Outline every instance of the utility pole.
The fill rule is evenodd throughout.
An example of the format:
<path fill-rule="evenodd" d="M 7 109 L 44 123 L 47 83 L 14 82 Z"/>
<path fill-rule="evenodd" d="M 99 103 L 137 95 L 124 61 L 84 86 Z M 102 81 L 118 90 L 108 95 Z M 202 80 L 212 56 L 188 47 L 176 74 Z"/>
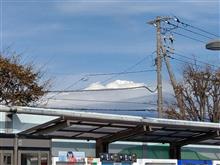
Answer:
<path fill-rule="evenodd" d="M 149 22 L 147 23 L 156 27 L 156 31 L 157 45 L 157 56 L 155 62 L 156 60 L 157 74 L 157 105 L 158 117 L 161 118 L 163 117 L 163 104 L 162 87 L 162 76 L 161 72 L 162 64 L 162 49 L 161 32 L 161 21 L 164 21 L 168 19 L 167 17 L 159 17 L 159 15 L 156 19 Z"/>
<path fill-rule="evenodd" d="M 179 90 L 178 85 L 173 72 L 171 68 L 170 62 L 167 56 L 167 54 L 165 48 L 163 50 L 164 54 L 164 56 L 163 54 L 164 59 L 167 69 L 170 79 L 174 92 L 177 102 L 177 104 L 180 110 L 181 115 L 185 117 L 185 112 L 183 106 L 183 101 L 182 101 L 183 99 L 181 95 L 180 94 L 180 90 L 179 92 L 180 88 Z"/>
<path fill-rule="evenodd" d="M 162 40 L 161 33 L 162 35 L 161 29 L 166 31 L 166 29 L 162 27 L 161 22 L 168 22 L 173 17 L 159 17 L 159 16 L 154 20 L 147 23 L 156 27 L 157 34 L 157 55 L 156 59 L 157 75 L 157 82 L 158 98 L 157 103 L 158 117 L 161 118 L 163 113 L 163 106 L 162 87 L 162 78 L 161 71 L 162 63 L 162 59 L 164 59 L 169 75 L 171 83 L 173 87 L 175 96 L 177 100 L 178 107 L 180 108 L 180 112 L 184 115 L 183 105 L 181 97 L 179 94 L 178 87 L 176 80 L 171 68 L 168 57 L 167 56 L 167 51 Z M 173 42 L 173 38 L 168 38 L 171 39 L 172 39 L 172 43 Z M 164 33 L 166 33 L 165 31 Z"/>

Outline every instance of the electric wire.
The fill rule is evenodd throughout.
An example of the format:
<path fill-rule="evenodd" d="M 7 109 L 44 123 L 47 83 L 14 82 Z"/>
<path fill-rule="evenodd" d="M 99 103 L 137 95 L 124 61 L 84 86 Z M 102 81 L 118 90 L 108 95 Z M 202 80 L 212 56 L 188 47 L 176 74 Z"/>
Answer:
<path fill-rule="evenodd" d="M 194 38 L 187 35 L 183 34 L 173 31 L 171 32 L 173 33 L 183 37 L 196 41 L 203 43 L 207 44 L 206 43 L 206 42 L 199 39 Z"/>
<path fill-rule="evenodd" d="M 189 23 L 185 23 L 181 21 L 175 16 L 176 22 L 183 24 L 182 25 L 187 27 L 187 26 L 195 29 L 200 31 L 211 35 L 216 37 L 220 37 L 220 35 L 217 35 L 208 31 L 196 26 L 188 24 Z"/>
<path fill-rule="evenodd" d="M 189 26 L 193 28 L 201 31 L 209 34 L 219 38 L 220 36 L 220 35 L 217 35 L 213 33 L 207 31 L 197 27 L 187 24 Z"/>
<path fill-rule="evenodd" d="M 87 74 L 85 75 L 81 78 L 70 85 L 63 90 L 65 90 L 69 89 L 76 85 L 80 82 L 83 81 L 87 81 L 88 78 L 91 77 L 101 76 L 114 75 L 130 74 L 142 73 L 147 72 L 152 72 L 157 70 L 149 69 L 147 70 L 141 70 L 126 72 L 117 72 L 107 73 L 103 73 Z"/>
<path fill-rule="evenodd" d="M 114 73 L 117 75 L 114 75 L 111 77 L 107 79 L 102 81 L 101 83 L 104 83 L 120 75 L 127 74 L 128 74 L 128 71 L 132 69 L 141 63 L 147 58 L 149 57 L 145 57 L 143 58 L 136 63 L 131 66 L 127 68 L 123 71 L 118 73 Z M 81 78 L 70 85 L 59 92 L 58 92 L 49 98 L 53 98 L 61 93 L 63 92 L 61 91 L 65 91 L 71 88 L 76 85 L 82 81 L 85 81 L 87 77 L 85 76 Z M 151 55 L 157 51 L 153 51 L 150 55 Z M 77 91 L 81 91 L 83 90 L 79 90 Z"/>
<path fill-rule="evenodd" d="M 183 25 L 181 26 L 173 24 L 169 21 L 163 21 L 169 25 L 173 26 L 174 28 L 167 30 L 169 29 L 163 28 L 161 28 L 165 31 L 168 31 L 181 36 L 185 37 L 189 39 L 191 39 L 195 41 L 201 42 L 206 44 L 206 42 L 199 39 L 194 38 L 190 36 L 183 34 L 173 31 L 172 30 L 179 28 L 184 30 L 195 34 L 198 35 L 205 37 L 209 39 L 215 39 L 212 37 L 210 37 L 204 34 L 201 33 L 205 33 L 216 37 L 220 37 L 220 36 L 213 33 L 209 32 L 208 31 L 198 27 L 191 25 L 187 23 L 185 23 L 181 21 L 180 21 L 175 15 L 173 19 L 174 19 L 177 23 Z M 198 31 L 194 31 L 186 28 L 187 27 L 191 28 L 193 29 Z M 196 32 L 199 31 L 201 32 Z"/>
<path fill-rule="evenodd" d="M 200 60 L 191 58 L 186 56 L 179 53 L 174 52 L 175 55 L 185 58 L 189 60 L 195 60 L 193 61 L 197 62 L 210 66 L 217 68 L 219 68 L 219 66 L 208 63 Z"/>
<path fill-rule="evenodd" d="M 157 88 L 153 90 L 152 91 L 149 87 L 145 86 L 133 86 L 135 87 L 120 88 L 110 88 L 98 89 L 94 89 L 88 90 L 90 89 L 86 90 L 59 90 L 47 91 L 47 93 L 60 93 L 75 92 L 97 92 L 106 91 L 110 91 L 125 90 L 129 90 L 134 89 L 143 88 L 151 92 L 152 93 L 156 92 Z M 49 97 L 48 99 L 50 99 Z"/>
<path fill-rule="evenodd" d="M 197 58 L 192 58 L 188 56 L 182 55 L 186 53 L 179 51 L 174 50 L 176 51 L 172 52 L 169 52 L 171 51 L 167 50 L 168 53 L 174 54 L 183 58 L 194 61 L 194 62 L 198 62 L 202 64 L 204 64 L 208 66 L 212 66 L 214 68 L 220 68 L 220 66 L 219 66 L 212 64 L 209 63 L 201 60 L 195 59 Z M 164 46 L 169 49 L 171 48 L 168 46 Z"/>
<path fill-rule="evenodd" d="M 146 86 L 134 86 L 136 87 L 120 88 L 109 88 L 101 89 L 85 90 L 58 90 L 50 91 L 46 91 L 46 93 L 55 93 L 55 94 L 47 98 L 48 101 L 58 95 L 62 93 L 66 93 L 81 92 L 95 92 L 108 91 L 123 90 L 129 90 L 134 89 L 143 88 L 147 90 L 152 93 L 155 93 L 157 91 L 157 87 L 153 90 Z"/>
<path fill-rule="evenodd" d="M 123 71 L 122 72 L 122 73 L 126 73 L 127 71 L 132 69 L 139 65 L 140 64 L 147 58 L 149 58 L 147 57 L 149 56 L 145 57 L 140 60 L 134 64 L 127 68 Z M 119 75 L 115 75 L 102 81 L 101 82 L 101 83 L 105 83 L 119 76 L 120 75 L 122 74 L 117 74 Z M 154 51 L 149 55 L 153 55 L 156 51 Z"/>
<path fill-rule="evenodd" d="M 180 59 L 179 59 L 175 57 L 168 56 L 169 58 L 175 60 L 186 64 L 199 66 L 202 67 L 202 65 L 199 65 L 192 62 L 187 61 Z"/>
<path fill-rule="evenodd" d="M 192 33 L 198 35 L 199 35 L 206 38 L 211 39 L 215 39 L 213 38 L 200 33 L 190 30 L 185 28 L 171 23 L 172 22 L 167 21 L 166 23 L 173 26 L 174 27 L 179 28 Z"/>
<path fill-rule="evenodd" d="M 178 18 L 174 16 L 175 19 L 174 19 L 178 24 L 182 24 L 184 27 L 177 25 L 174 24 L 169 21 L 164 21 L 165 23 L 174 27 L 175 27 L 175 29 L 179 28 L 195 34 L 198 35 L 211 39 L 215 39 L 205 35 L 198 32 L 193 31 L 185 28 L 186 27 L 193 27 L 195 30 L 195 27 L 198 31 L 198 29 L 203 32 L 206 32 L 204 33 L 215 36 L 218 36 L 214 34 L 204 30 L 200 28 L 198 28 L 189 24 L 187 24 L 183 22 L 181 22 Z M 214 67 L 219 68 L 218 66 L 212 64 L 199 60 L 188 57 L 176 52 L 174 52 L 174 54 L 183 58 L 185 58 L 189 60 L 195 60 L 193 61 L 197 62 L 210 66 Z M 185 37 L 190 39 L 204 43 L 207 43 L 203 41 L 196 38 L 194 38 L 190 36 L 176 32 L 177 31 L 172 31 L 172 33 Z M 162 28 L 165 29 L 166 31 L 166 28 Z M 181 61 L 178 59 L 177 59 L 177 60 Z M 184 61 L 182 60 L 181 60 L 182 62 Z M 184 62 L 186 62 L 185 60 Z"/>
<path fill-rule="evenodd" d="M 139 70 L 135 71 L 123 72 L 118 72 L 108 73 L 104 73 L 90 74 L 85 75 L 86 78 L 86 76 L 90 77 L 99 76 L 114 75 L 130 74 L 140 73 L 145 72 L 152 72 L 157 70 L 150 69 L 148 70 Z"/>
<path fill-rule="evenodd" d="M 205 43 L 206 45 L 206 42 L 199 39 L 194 38 L 190 36 L 180 33 L 179 33 L 175 31 L 169 30 L 166 28 L 161 27 L 160 29 L 165 31 L 164 34 L 169 31 L 171 33 L 173 33 L 186 38 L 196 41 L 201 43 Z"/>

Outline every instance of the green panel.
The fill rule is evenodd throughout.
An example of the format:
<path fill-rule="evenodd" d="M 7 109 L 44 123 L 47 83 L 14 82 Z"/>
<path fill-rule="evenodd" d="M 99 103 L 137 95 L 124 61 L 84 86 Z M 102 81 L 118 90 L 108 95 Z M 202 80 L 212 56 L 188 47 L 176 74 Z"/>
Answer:
<path fill-rule="evenodd" d="M 169 147 L 165 146 L 166 147 L 160 146 L 149 146 L 145 147 L 141 146 L 137 146 L 135 147 L 130 147 L 122 150 L 120 153 L 136 153 L 138 158 L 142 158 L 159 159 L 168 159 L 169 157 Z M 144 151 L 143 149 L 144 147 Z"/>
<path fill-rule="evenodd" d="M 149 145 L 147 146 L 140 146 L 130 147 L 122 150 L 120 153 L 128 153 L 126 154 L 132 153 L 136 153 L 138 158 L 142 158 L 157 159 L 169 159 L 169 146 L 163 146 Z M 214 159 L 207 156 L 202 155 L 199 151 L 193 151 L 193 149 L 183 148 L 181 152 L 181 155 L 182 159 L 202 160 L 211 160 Z M 214 150 L 210 151 L 209 149 L 204 149 L 202 150 L 207 150 L 207 154 L 210 153 L 216 153 L 220 152 L 219 150 Z M 216 160 L 218 159 L 216 156 Z"/>
<path fill-rule="evenodd" d="M 181 158 L 184 159 L 197 160 L 199 160 L 199 158 L 196 152 L 189 150 L 182 151 L 184 150 L 182 150 L 181 154 Z"/>
<path fill-rule="evenodd" d="M 142 146 L 137 146 L 133 147 L 129 147 L 125 149 L 123 149 L 120 153 L 124 154 L 128 154 L 135 153 L 137 156 L 137 158 L 142 158 L 143 156 L 143 151 Z"/>
<path fill-rule="evenodd" d="M 182 159 L 186 159 L 199 160 L 211 160 L 213 159 L 207 156 L 205 156 L 201 154 L 197 151 L 198 152 L 191 150 L 193 149 L 182 149 L 182 152 L 181 153 Z M 209 152 L 207 148 L 207 154 L 211 152 L 210 151 Z M 212 153 L 216 153 L 215 152 L 214 150 Z M 220 151 L 215 151 L 218 152 Z"/>
<path fill-rule="evenodd" d="M 213 159 L 206 156 L 202 155 L 198 153 L 197 154 L 200 160 L 211 160 Z"/>
<path fill-rule="evenodd" d="M 148 146 L 147 149 L 148 154 L 150 150 L 153 154 L 152 155 L 148 155 L 147 158 L 154 159 L 168 159 L 169 157 L 169 147 L 165 146 Z"/>

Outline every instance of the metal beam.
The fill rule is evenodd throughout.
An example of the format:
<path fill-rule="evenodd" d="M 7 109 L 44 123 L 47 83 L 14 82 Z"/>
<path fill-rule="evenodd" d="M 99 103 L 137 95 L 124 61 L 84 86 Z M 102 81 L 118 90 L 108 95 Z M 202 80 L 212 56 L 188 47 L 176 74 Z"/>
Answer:
<path fill-rule="evenodd" d="M 79 120 L 90 121 L 108 123 L 133 124 L 136 125 L 144 124 L 154 126 L 168 127 L 179 128 L 194 129 L 194 128 L 201 131 L 202 130 L 209 130 L 207 129 L 214 130 L 220 130 L 220 126 L 219 123 L 201 122 L 189 121 L 177 120 L 165 119 L 151 118 L 137 117 L 125 115 L 118 115 L 106 114 L 89 112 L 89 113 L 85 112 L 73 111 L 62 110 L 56 109 L 43 108 L 31 107 L 9 107 L 1 105 L 0 106 L 0 112 L 9 112 L 21 114 L 28 114 L 41 115 L 54 116 L 61 117 L 59 116 L 69 117 L 73 120 Z"/>
<path fill-rule="evenodd" d="M 92 132 L 99 129 L 102 127 L 98 127 L 93 129 L 92 129 L 88 131 L 84 131 L 80 130 L 82 131 L 72 130 L 73 131 L 69 130 L 67 131 L 72 132 L 79 132 L 79 134 L 72 136 L 75 137 L 76 137 L 85 133 L 89 133 L 98 134 L 110 134 L 112 133 L 104 132 Z M 64 129 L 64 131 L 65 131 L 65 130 Z"/>
<path fill-rule="evenodd" d="M 55 131 L 57 131 L 63 128 L 68 127 L 70 126 L 67 121 L 63 121 L 63 122 L 58 123 L 52 126 L 46 127 L 48 128 L 41 129 L 38 131 L 37 129 L 36 132 L 33 134 L 42 135 L 54 132 Z"/>
<path fill-rule="evenodd" d="M 206 133 L 209 131 L 206 129 L 197 130 L 195 131 L 196 130 L 192 130 L 185 128 L 187 129 L 179 129 L 179 127 L 177 131 L 177 129 L 168 128 L 164 127 L 160 129 L 153 129 L 155 130 L 170 131 L 176 132 L 176 131 L 180 132 L 184 132 L 197 133 Z"/>
<path fill-rule="evenodd" d="M 19 133 L 20 134 L 31 134 L 36 132 L 36 130 L 38 130 L 42 128 L 47 127 L 47 126 L 52 124 L 56 125 L 56 123 L 63 121 L 64 121 L 64 117 L 59 117 L 59 118 L 52 120 L 43 124 L 41 124 L 26 130 Z"/>
<path fill-rule="evenodd" d="M 218 131 L 210 132 L 205 133 L 198 135 L 190 137 L 184 140 L 181 140 L 175 143 L 179 144 L 178 145 L 182 146 L 190 144 L 196 144 L 200 142 L 214 138 L 220 136 L 220 134 L 219 129 Z"/>
<path fill-rule="evenodd" d="M 81 133 L 81 134 L 85 133 L 89 133 L 100 134 L 112 134 L 112 132 L 105 132 L 95 131 L 96 129 L 100 129 L 98 128 L 90 130 L 89 131 L 81 130 L 64 130 L 62 129 L 57 131 L 61 132 L 65 132 L 63 133 L 68 132 Z"/>
<path fill-rule="evenodd" d="M 163 127 L 176 129 L 176 130 L 180 129 L 195 130 L 196 133 L 196 130 L 201 131 L 216 130 L 220 130 L 220 125 L 219 123 L 203 122 L 194 121 L 180 120 L 167 119 L 151 118 L 147 118 L 143 120 L 143 123 L 148 123 L 148 125 L 159 127 Z"/>
<path fill-rule="evenodd" d="M 70 121 L 69 121 L 71 125 L 85 125 L 90 126 L 103 127 L 107 127 L 111 126 L 109 127 L 125 128 L 133 128 L 137 126 L 135 125 L 129 125 L 127 126 L 122 124 L 121 126 L 120 123 L 116 125 L 112 124 L 114 123 L 106 122 L 105 124 L 105 122 L 97 124 L 96 122 L 91 122 L 87 123 L 87 121 L 84 122 L 85 121 L 81 122 L 76 122 L 78 123 L 71 121 L 71 118 L 67 118 L 65 118 L 69 120 L 70 119 Z"/>
<path fill-rule="evenodd" d="M 140 125 L 134 128 L 132 128 L 122 131 L 121 131 L 117 133 L 111 134 L 113 135 L 106 136 L 102 138 L 99 139 L 100 141 L 105 142 L 111 143 L 116 141 L 123 140 L 124 140 L 130 137 L 141 134 L 151 131 L 151 128 L 148 126 L 144 125 Z"/>

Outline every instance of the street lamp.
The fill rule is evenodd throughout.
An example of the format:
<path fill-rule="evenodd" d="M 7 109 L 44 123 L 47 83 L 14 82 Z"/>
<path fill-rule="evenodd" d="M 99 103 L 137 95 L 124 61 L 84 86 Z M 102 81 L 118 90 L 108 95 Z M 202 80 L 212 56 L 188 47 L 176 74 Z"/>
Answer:
<path fill-rule="evenodd" d="M 212 41 L 206 44 L 206 49 L 213 50 L 220 50 L 220 40 L 215 40 L 213 41 Z"/>

